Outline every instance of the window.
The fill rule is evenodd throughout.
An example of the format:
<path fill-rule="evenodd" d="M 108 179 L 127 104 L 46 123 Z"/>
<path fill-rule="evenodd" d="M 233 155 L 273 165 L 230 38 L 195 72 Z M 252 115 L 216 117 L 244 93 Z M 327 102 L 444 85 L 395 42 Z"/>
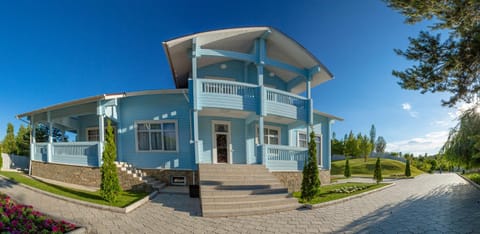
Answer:
<path fill-rule="evenodd" d="M 86 135 L 87 141 L 99 141 L 100 139 L 99 135 L 99 131 L 98 127 L 93 127 L 91 128 L 87 128 L 86 131 Z M 114 137 L 114 142 L 116 142 L 116 127 L 112 126 L 113 127 Z M 107 129 L 105 126 L 105 131 L 104 135 L 105 137 L 107 133 Z"/>
<path fill-rule="evenodd" d="M 306 133 L 300 132 L 298 134 L 298 147 L 300 147 L 307 148 L 308 146 L 307 136 Z"/>
<path fill-rule="evenodd" d="M 264 128 L 264 144 L 278 145 L 280 144 L 280 140 L 281 132 L 279 127 L 267 126 L 265 127 Z M 258 135 L 259 137 L 259 129 L 257 125 L 256 139 L 256 143 L 259 144 Z"/>
<path fill-rule="evenodd" d="M 136 128 L 137 151 L 177 151 L 177 132 L 176 121 L 149 121 L 145 122 L 136 122 Z"/>

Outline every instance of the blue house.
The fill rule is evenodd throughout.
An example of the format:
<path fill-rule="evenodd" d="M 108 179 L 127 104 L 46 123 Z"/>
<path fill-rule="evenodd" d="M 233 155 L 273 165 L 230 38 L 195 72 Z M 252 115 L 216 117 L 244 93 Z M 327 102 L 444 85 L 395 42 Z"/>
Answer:
<path fill-rule="evenodd" d="M 276 175 L 287 186 L 301 171 L 307 156 L 307 144 L 310 132 L 316 132 L 317 154 L 322 183 L 329 183 L 331 148 L 330 143 L 332 122 L 341 118 L 313 109 L 312 90 L 333 77 L 326 67 L 313 55 L 294 40 L 276 29 L 268 27 L 247 27 L 211 31 L 193 34 L 169 40 L 163 43 L 176 87 L 170 90 L 154 90 L 107 94 L 72 101 L 24 113 L 17 116 L 30 122 L 35 136 L 34 126 L 41 124 L 49 129 L 57 129 L 75 136 L 66 143 L 54 138 L 51 133 L 48 142 L 31 142 L 31 174 L 42 177 L 93 186 L 99 185 L 98 173 L 105 137 L 106 119 L 111 120 L 116 133 L 117 159 L 169 183 L 195 184 L 199 182 L 198 170 L 203 165 L 219 166 L 232 165 L 260 165 Z M 294 187 L 299 187 L 297 178 Z"/>

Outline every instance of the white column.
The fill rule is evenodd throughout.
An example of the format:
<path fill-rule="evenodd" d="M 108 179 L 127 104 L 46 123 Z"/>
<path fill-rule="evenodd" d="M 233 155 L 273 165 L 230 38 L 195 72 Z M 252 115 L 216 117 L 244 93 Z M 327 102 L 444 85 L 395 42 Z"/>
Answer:
<path fill-rule="evenodd" d="M 53 124 L 51 120 L 51 111 L 47 112 L 47 121 L 49 125 L 48 126 L 48 137 L 47 154 L 47 162 L 51 162 L 53 153 Z"/>
<path fill-rule="evenodd" d="M 105 134 L 104 119 L 104 112 L 102 106 L 101 101 L 98 101 L 97 108 L 98 123 L 99 135 L 98 154 L 98 166 L 100 166 L 102 165 L 102 161 L 103 149 L 105 139 L 104 132 Z"/>

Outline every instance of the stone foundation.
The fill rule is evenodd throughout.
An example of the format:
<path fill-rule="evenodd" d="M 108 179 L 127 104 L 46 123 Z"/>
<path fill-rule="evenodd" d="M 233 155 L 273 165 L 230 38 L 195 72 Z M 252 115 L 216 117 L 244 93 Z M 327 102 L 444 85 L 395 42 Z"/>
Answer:
<path fill-rule="evenodd" d="M 39 177 L 74 184 L 92 187 L 100 188 L 101 180 L 101 173 L 99 167 L 78 166 L 61 164 L 49 163 L 35 161 L 31 161 L 31 175 Z M 149 190 L 145 183 L 134 177 L 130 174 L 117 168 L 120 184 L 124 191 L 129 190 L 142 191 Z"/>
<path fill-rule="evenodd" d="M 146 172 L 148 176 L 150 176 L 154 177 L 158 180 L 163 182 L 169 185 L 171 185 L 170 180 L 171 176 L 185 176 L 186 178 L 186 185 L 192 185 L 193 183 L 193 172 L 195 175 L 195 184 L 199 185 L 199 180 L 198 171 L 184 170 L 159 169 L 142 169 L 141 168 L 142 172 Z"/>
<path fill-rule="evenodd" d="M 291 192 L 300 191 L 301 187 L 302 179 L 303 175 L 302 172 L 283 172 L 280 171 L 276 172 L 272 172 L 272 174 L 276 176 L 284 186 L 288 188 L 288 191 Z M 330 170 L 319 170 L 319 177 L 322 185 L 330 184 Z"/>

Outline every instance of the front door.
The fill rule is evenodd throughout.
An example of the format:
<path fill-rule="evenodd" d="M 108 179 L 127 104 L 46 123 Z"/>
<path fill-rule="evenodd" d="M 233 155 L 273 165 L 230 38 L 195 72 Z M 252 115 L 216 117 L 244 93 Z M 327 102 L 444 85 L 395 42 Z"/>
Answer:
<path fill-rule="evenodd" d="M 213 163 L 231 163 L 230 156 L 230 122 L 224 121 L 215 121 L 212 123 L 213 127 Z"/>

